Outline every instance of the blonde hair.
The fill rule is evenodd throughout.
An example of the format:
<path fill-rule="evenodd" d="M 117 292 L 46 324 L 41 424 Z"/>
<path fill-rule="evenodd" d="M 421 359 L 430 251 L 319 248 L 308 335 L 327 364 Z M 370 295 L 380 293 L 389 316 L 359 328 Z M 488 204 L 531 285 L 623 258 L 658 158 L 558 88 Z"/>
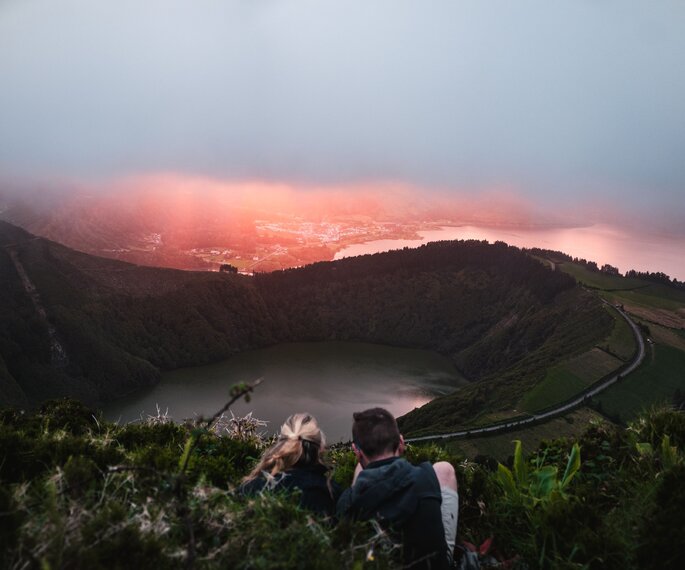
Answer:
<path fill-rule="evenodd" d="M 272 476 L 292 468 L 301 460 L 308 464 L 319 464 L 324 465 L 321 455 L 325 445 L 325 436 L 314 417 L 306 413 L 297 413 L 289 417 L 281 427 L 280 434 L 276 443 L 263 454 L 259 462 L 249 475 L 244 478 L 246 482 L 254 479 L 264 472 Z"/>

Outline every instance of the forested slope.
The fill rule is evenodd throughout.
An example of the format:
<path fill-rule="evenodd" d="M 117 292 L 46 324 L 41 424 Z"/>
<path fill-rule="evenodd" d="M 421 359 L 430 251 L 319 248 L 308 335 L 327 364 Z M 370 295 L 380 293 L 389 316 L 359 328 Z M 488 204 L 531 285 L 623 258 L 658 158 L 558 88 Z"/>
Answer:
<path fill-rule="evenodd" d="M 498 405 L 536 380 L 552 361 L 587 348 L 608 333 L 612 323 L 594 298 L 577 287 L 570 276 L 552 271 L 514 247 L 475 241 L 430 243 L 419 248 L 329 262 L 253 277 L 214 273 L 200 273 L 143 267 L 85 255 L 0 222 L 0 316 L 1 397 L 5 403 L 35 402 L 61 395 L 70 395 L 95 404 L 157 382 L 159 370 L 201 364 L 225 358 L 239 351 L 290 341 L 351 340 L 436 350 L 450 357 L 468 379 L 479 382 L 465 391 L 470 407 L 488 404 L 488 398 Z M 43 320 L 17 265 L 21 265 L 45 310 Z M 50 349 L 55 337 L 66 353 L 68 360 L 56 364 Z"/>

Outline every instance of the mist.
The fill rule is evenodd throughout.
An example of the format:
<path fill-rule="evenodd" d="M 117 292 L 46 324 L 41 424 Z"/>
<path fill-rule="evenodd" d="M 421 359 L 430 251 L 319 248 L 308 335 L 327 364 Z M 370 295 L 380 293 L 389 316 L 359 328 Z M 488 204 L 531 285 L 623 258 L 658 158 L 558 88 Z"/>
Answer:
<path fill-rule="evenodd" d="M 438 202 L 445 199 L 487 205 L 509 196 L 536 219 L 552 216 L 573 222 L 590 218 L 646 226 L 658 231 L 681 232 L 685 226 L 685 63 L 684 4 L 677 2 L 574 1 L 464 2 L 353 1 L 342 3 L 303 1 L 268 2 L 209 0 L 201 3 L 176 0 L 104 3 L 81 0 L 11 0 L 0 3 L 0 177 L 5 191 L 49 190 L 110 193 L 131 178 L 170 173 L 182 178 L 215 180 L 233 189 L 245 184 L 284 185 L 299 192 L 330 192 L 396 188 Z"/>

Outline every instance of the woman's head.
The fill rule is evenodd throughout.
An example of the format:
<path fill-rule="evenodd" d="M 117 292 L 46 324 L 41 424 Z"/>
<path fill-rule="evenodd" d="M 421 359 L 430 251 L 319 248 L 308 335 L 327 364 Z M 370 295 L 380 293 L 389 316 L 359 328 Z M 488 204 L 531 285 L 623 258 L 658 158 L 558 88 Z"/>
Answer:
<path fill-rule="evenodd" d="M 264 453 L 259 463 L 246 479 L 253 479 L 265 471 L 272 475 L 285 471 L 297 465 L 302 466 L 308 465 L 323 464 L 321 456 L 325 446 L 325 436 L 314 417 L 306 413 L 298 413 L 289 417 L 281 427 L 280 433 L 277 442 Z"/>

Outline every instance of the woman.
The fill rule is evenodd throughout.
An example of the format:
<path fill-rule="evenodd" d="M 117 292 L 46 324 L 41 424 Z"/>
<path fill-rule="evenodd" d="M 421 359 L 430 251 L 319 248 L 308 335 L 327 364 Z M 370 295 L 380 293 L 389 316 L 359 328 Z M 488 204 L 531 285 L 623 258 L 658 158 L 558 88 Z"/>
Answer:
<path fill-rule="evenodd" d="M 319 513 L 334 516 L 336 503 L 340 491 L 338 485 L 331 481 L 329 470 L 321 458 L 325 447 L 325 437 L 313 416 L 305 413 L 298 413 L 289 417 L 281 427 L 280 435 L 276 443 L 264 453 L 256 467 L 245 479 L 239 490 L 243 495 L 255 494 L 265 489 L 290 491 L 295 490 L 301 491 L 300 504 L 303 508 Z"/>

